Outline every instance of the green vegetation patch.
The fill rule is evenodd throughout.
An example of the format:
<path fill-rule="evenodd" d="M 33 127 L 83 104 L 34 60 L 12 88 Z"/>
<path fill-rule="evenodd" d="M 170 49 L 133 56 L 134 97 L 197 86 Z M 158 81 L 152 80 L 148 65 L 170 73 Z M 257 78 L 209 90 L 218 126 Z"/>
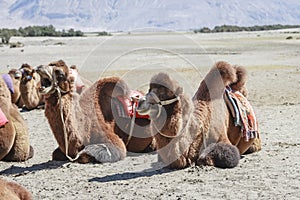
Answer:
<path fill-rule="evenodd" d="M 40 37 L 44 36 L 57 37 L 80 37 L 85 35 L 82 31 L 78 30 L 71 29 L 67 30 L 57 31 L 53 25 L 48 25 L 50 26 L 29 26 L 24 28 L 20 27 L 19 29 L 10 29 L 4 28 L 0 29 L 0 36 L 2 44 L 9 44 L 9 42 L 10 38 L 14 36 L 25 37 Z"/>
<path fill-rule="evenodd" d="M 212 29 L 206 27 L 199 29 L 194 30 L 194 33 L 208 33 L 227 32 L 232 32 L 251 31 L 261 31 L 274 30 L 285 29 L 296 28 L 300 28 L 300 25 L 285 25 L 275 24 L 277 25 L 272 25 L 254 26 L 245 27 L 241 26 L 229 25 L 216 26 Z"/>

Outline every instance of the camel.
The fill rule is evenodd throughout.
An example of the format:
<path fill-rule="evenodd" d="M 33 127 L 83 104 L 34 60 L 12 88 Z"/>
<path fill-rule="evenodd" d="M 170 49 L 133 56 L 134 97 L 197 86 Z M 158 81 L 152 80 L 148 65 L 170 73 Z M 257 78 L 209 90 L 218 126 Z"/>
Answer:
<path fill-rule="evenodd" d="M 230 141 L 233 145 L 237 146 L 241 154 L 248 154 L 256 152 L 261 150 L 261 139 L 258 131 L 257 136 L 257 137 L 248 141 L 246 141 L 241 133 L 241 127 L 234 124 L 234 118 L 231 112 L 230 111 L 229 120 L 228 133 L 228 137 Z M 236 70 L 237 80 L 236 82 L 230 84 L 229 86 L 233 91 L 237 91 L 240 92 L 246 99 L 248 96 L 248 90 L 246 86 L 247 77 L 247 73 L 246 69 L 241 66 L 235 65 L 232 67 Z"/>
<path fill-rule="evenodd" d="M 237 83 L 237 70 L 226 62 L 218 62 L 212 68 L 201 83 L 197 91 L 192 99 L 183 93 L 183 90 L 175 80 L 165 73 L 160 73 L 152 77 L 149 90 L 145 98 L 141 98 L 139 104 L 137 111 L 141 114 L 146 114 L 150 116 L 151 121 L 150 130 L 155 137 L 159 157 L 170 169 L 180 169 L 188 167 L 192 165 L 208 165 L 223 168 L 231 168 L 237 166 L 242 152 L 235 146 L 231 142 L 228 136 L 229 119 L 230 115 L 223 98 L 225 87 L 233 83 Z M 252 145 L 253 139 L 247 143 Z"/>
<path fill-rule="evenodd" d="M 31 200 L 33 199 L 32 194 L 28 191 L 22 186 L 14 182 L 7 181 L 1 178 L 0 179 L 0 200 Z"/>
<path fill-rule="evenodd" d="M 103 163 L 106 162 L 115 162 L 123 159 L 126 155 L 126 148 L 125 144 L 122 140 L 114 131 L 118 128 L 117 123 L 113 118 L 113 112 L 111 109 L 111 99 L 120 96 L 126 96 L 128 88 L 124 81 L 117 77 L 103 78 L 96 82 L 91 86 L 83 91 L 80 95 L 75 92 L 75 88 L 74 77 L 69 74 L 69 69 L 64 61 L 60 60 L 45 66 L 38 66 L 37 71 L 41 77 L 41 86 L 40 91 L 45 97 L 45 115 L 48 120 L 52 131 L 59 146 L 52 154 L 52 160 L 66 160 L 75 161 L 80 163 L 97 162 Z"/>
<path fill-rule="evenodd" d="M 70 76 L 71 74 L 74 78 L 74 79 L 76 90 L 77 93 L 80 94 L 87 88 L 93 84 L 88 80 L 83 77 L 79 74 L 79 71 L 76 65 L 71 65 L 69 70 Z"/>
<path fill-rule="evenodd" d="M 11 99 L 11 95 L 9 90 L 1 77 L 0 78 L 0 113 L 2 117 L 2 123 L 0 126 L 0 160 L 9 161 L 25 161 L 33 156 L 33 148 L 30 146 L 29 141 L 28 129 L 27 125 L 18 110 L 16 105 L 12 104 Z"/>
<path fill-rule="evenodd" d="M 22 72 L 20 70 L 16 69 L 10 69 L 8 73 L 11 77 L 13 81 L 14 89 L 14 93 L 12 95 L 12 102 L 18 106 L 18 108 L 22 108 L 24 105 L 23 101 L 21 97 L 20 85 L 22 76 Z"/>
<path fill-rule="evenodd" d="M 22 76 L 20 86 L 21 95 L 24 105 L 27 110 L 31 110 L 37 108 L 42 105 L 44 104 L 44 99 L 43 95 L 41 95 L 39 91 L 40 85 L 40 78 L 38 74 L 36 72 L 34 68 L 27 64 L 23 64 L 20 69 L 22 73 Z"/>
<path fill-rule="evenodd" d="M 11 95 L 12 103 L 16 104 L 19 108 L 22 108 L 23 104 L 23 102 L 21 96 L 20 87 L 20 83 L 22 75 L 22 73 L 20 70 L 16 69 L 11 69 L 7 74 L 3 74 L 2 77 L 6 83 L 11 93 Z"/>

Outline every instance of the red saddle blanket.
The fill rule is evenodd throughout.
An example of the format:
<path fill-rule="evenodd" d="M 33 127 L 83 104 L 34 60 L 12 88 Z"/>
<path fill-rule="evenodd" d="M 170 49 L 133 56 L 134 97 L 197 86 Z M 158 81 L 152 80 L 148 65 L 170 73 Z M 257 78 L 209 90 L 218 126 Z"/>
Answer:
<path fill-rule="evenodd" d="M 149 116 L 147 115 L 139 115 L 137 111 L 136 113 L 135 109 L 138 105 L 138 99 L 143 96 L 145 96 L 140 92 L 135 90 L 131 90 L 129 96 L 129 98 L 125 98 L 122 96 L 118 96 L 117 98 L 118 102 L 115 102 L 114 105 L 117 112 L 120 117 L 133 117 L 135 111 L 135 117 L 138 118 L 142 118 L 149 119 Z M 120 104 L 121 102 L 121 106 Z"/>
<path fill-rule="evenodd" d="M 241 126 L 241 128 L 245 141 L 248 141 L 249 139 L 258 137 L 258 125 L 256 117 L 253 109 L 250 103 L 245 96 L 241 93 L 237 91 L 235 91 L 230 88 L 226 88 L 225 94 L 224 97 L 226 103 L 234 119 L 234 122 L 235 126 Z"/>
<path fill-rule="evenodd" d="M 0 127 L 4 126 L 8 121 L 8 120 L 5 115 L 1 109 L 0 107 Z"/>

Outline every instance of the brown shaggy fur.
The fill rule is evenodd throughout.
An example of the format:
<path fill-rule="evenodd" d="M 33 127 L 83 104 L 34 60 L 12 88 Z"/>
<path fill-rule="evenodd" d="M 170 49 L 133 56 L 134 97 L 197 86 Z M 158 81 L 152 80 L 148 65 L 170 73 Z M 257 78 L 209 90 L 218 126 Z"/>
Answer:
<path fill-rule="evenodd" d="M 16 183 L 7 181 L 1 178 L 0 179 L 0 200 L 32 200 L 32 194 L 28 191 L 22 186 Z"/>
<path fill-rule="evenodd" d="M 96 109 L 101 110 L 105 120 L 108 123 L 113 123 L 115 132 L 124 142 L 127 146 L 127 151 L 134 152 L 144 152 L 152 150 L 150 146 L 152 142 L 152 137 L 147 130 L 149 128 L 150 120 L 146 119 L 136 118 L 134 124 L 132 136 L 133 137 L 129 138 L 130 126 L 131 122 L 131 118 L 121 117 L 116 113 L 116 108 L 111 104 L 114 98 L 117 102 L 116 96 L 122 96 L 127 99 L 129 94 L 129 89 L 127 85 L 124 81 L 117 77 L 112 77 L 110 78 L 104 78 L 102 82 L 98 85 L 95 94 L 97 101 Z M 105 90 L 102 88 L 108 88 Z"/>
<path fill-rule="evenodd" d="M 221 168 L 232 168 L 238 165 L 239 159 L 240 158 L 235 155 L 239 155 L 239 151 L 236 146 L 224 143 L 212 143 L 206 148 L 204 150 L 199 157 L 199 158 L 196 162 L 197 165 L 204 165 L 215 166 Z"/>
<path fill-rule="evenodd" d="M 2 78 L 0 78 L 0 107 L 6 116 L 9 122 L 0 128 L 0 160 L 11 161 L 23 161 L 28 159 L 33 156 L 33 149 L 29 144 L 29 140 L 28 129 L 27 125 L 17 109 L 16 105 L 12 104 L 10 91 L 8 89 Z"/>
<path fill-rule="evenodd" d="M 236 71 L 237 79 L 236 81 L 230 84 L 230 86 L 232 89 L 233 90 L 241 92 L 246 98 L 248 95 L 248 91 L 246 86 L 247 76 L 247 72 L 245 68 L 244 67 L 235 65 L 234 67 Z"/>
<path fill-rule="evenodd" d="M 201 83 L 192 100 L 183 94 L 181 88 L 176 81 L 171 79 L 167 74 L 160 73 L 151 79 L 150 88 L 146 101 L 150 106 L 150 113 L 155 113 L 156 108 L 152 105 L 157 103 L 150 93 L 155 93 L 158 98 L 162 101 L 174 98 L 179 97 L 178 101 L 168 105 L 164 105 L 162 113 L 157 117 L 153 117 L 151 123 L 152 132 L 156 134 L 155 138 L 160 158 L 165 163 L 171 168 L 179 169 L 187 167 L 193 164 L 206 164 L 224 168 L 230 168 L 236 166 L 240 157 L 240 152 L 232 145 L 228 135 L 230 135 L 229 122 L 231 117 L 223 99 L 225 87 L 234 83 L 236 88 L 241 87 L 238 82 L 244 80 L 242 74 L 243 70 L 239 68 L 235 68 L 225 62 L 217 62 L 212 68 Z M 217 145 L 212 145 L 206 154 L 200 155 L 204 148 L 204 139 L 207 145 L 217 142 Z M 238 150 L 244 153 L 244 147 Z M 249 142 L 247 147 L 253 143 Z"/>
<path fill-rule="evenodd" d="M 40 84 L 40 78 L 39 76 L 31 66 L 27 64 L 23 64 L 20 69 L 23 70 L 23 73 L 20 85 L 21 96 L 25 107 L 27 110 L 31 110 L 36 108 L 39 106 L 44 104 L 44 99 L 43 95 L 40 94 L 39 89 L 41 85 Z M 32 77 L 33 78 L 28 78 L 28 77 Z"/>
<path fill-rule="evenodd" d="M 96 158 L 98 162 L 114 162 L 123 159 L 126 155 L 126 148 L 123 142 L 115 133 L 111 124 L 105 122 L 102 111 L 97 108 L 98 103 L 97 102 L 99 97 L 95 96 L 95 92 L 99 85 L 104 82 L 110 80 L 100 80 L 84 91 L 80 96 L 75 91 L 74 80 L 69 75 L 68 66 L 62 61 L 50 63 L 53 68 L 53 73 L 57 80 L 57 84 L 62 92 L 61 101 L 64 123 L 67 133 L 69 150 L 67 154 L 73 158 L 80 152 L 80 158 L 76 161 L 83 163 L 96 161 Z M 53 152 L 53 160 L 58 160 L 67 159 L 63 156 L 66 154 L 65 142 L 62 119 L 61 120 L 58 92 L 54 90 L 54 93 L 45 94 L 46 99 L 45 114 L 53 133 L 60 147 Z M 40 68 L 38 71 L 41 75 L 43 80 L 43 73 Z M 110 88 L 103 88 L 103 90 L 110 90 Z"/>

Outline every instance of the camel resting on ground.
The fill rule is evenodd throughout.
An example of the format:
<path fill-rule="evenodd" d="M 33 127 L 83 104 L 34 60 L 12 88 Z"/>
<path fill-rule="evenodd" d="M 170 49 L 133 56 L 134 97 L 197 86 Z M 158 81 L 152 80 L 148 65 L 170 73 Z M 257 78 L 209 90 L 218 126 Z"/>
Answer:
<path fill-rule="evenodd" d="M 176 81 L 164 73 L 160 73 L 151 78 L 149 91 L 145 98 L 140 100 L 138 111 L 141 114 L 150 114 L 151 122 L 150 128 L 153 135 L 154 133 L 159 156 L 162 161 L 170 168 L 178 169 L 187 167 L 193 165 L 210 165 L 223 168 L 229 168 L 237 166 L 240 158 L 240 153 L 238 148 L 231 144 L 227 134 L 229 125 L 229 113 L 223 98 L 224 91 L 226 86 L 237 81 L 236 69 L 227 63 L 223 62 L 218 62 L 209 72 L 201 83 L 193 99 L 190 98 L 183 94 L 183 90 Z"/>
<path fill-rule="evenodd" d="M 12 104 L 11 99 L 11 94 L 9 90 L 1 77 L 0 78 L 0 111 L 5 120 L 1 121 L 3 122 L 0 126 L 0 160 L 9 161 L 23 161 L 28 159 L 33 156 L 33 149 L 29 143 L 29 136 L 28 129 L 27 125 L 18 110 L 15 104 Z"/>
<path fill-rule="evenodd" d="M 20 88 L 20 84 L 22 76 L 22 72 L 20 70 L 16 69 L 13 69 L 9 70 L 8 74 L 3 74 L 2 76 L 7 85 L 8 86 L 11 93 L 11 97 L 12 103 L 16 104 L 19 108 L 22 108 L 24 104 L 23 103 L 21 96 Z"/>
<path fill-rule="evenodd" d="M 106 162 L 106 160 L 94 158 L 84 160 L 83 157 L 87 155 L 83 153 L 97 144 L 107 147 L 107 154 L 115 153 L 114 157 L 111 157 L 111 162 L 123 159 L 126 153 L 125 144 L 127 144 L 127 150 L 135 152 L 142 152 L 152 143 L 152 136 L 145 137 L 142 130 L 151 122 L 147 119 L 142 119 L 136 118 L 134 123 L 132 137 L 127 135 L 130 131 L 132 121 L 130 118 L 119 116 L 114 108 L 114 104 L 117 100 L 117 97 L 128 97 L 129 90 L 125 82 L 116 77 L 100 79 L 90 87 L 85 89 L 82 94 L 75 93 L 75 86 L 73 77 L 69 73 L 67 65 L 62 60 L 51 63 L 47 66 L 38 66 L 37 71 L 41 77 L 41 91 L 45 96 L 45 113 L 53 133 L 60 147 L 53 152 L 53 160 L 62 160 L 66 159 L 65 138 L 71 138 L 74 140 L 68 142 L 69 149 L 67 154 L 73 158 L 80 154 L 81 158 L 76 161 L 84 163 L 92 161 Z M 142 138 L 134 137 L 139 134 L 136 132 L 141 132 Z M 64 138 L 64 131 L 68 135 Z M 124 142 L 119 138 L 121 137 Z"/>
<path fill-rule="evenodd" d="M 29 200 L 33 199 L 32 196 L 33 195 L 22 186 L 16 183 L 7 181 L 1 178 L 0 179 L 0 199 L 3 200 Z"/>
<path fill-rule="evenodd" d="M 20 85 L 21 97 L 25 107 L 27 110 L 31 110 L 37 108 L 42 105 L 44 104 L 44 99 L 43 95 L 39 92 L 40 85 L 41 87 L 40 81 L 40 77 L 33 67 L 27 64 L 23 64 L 20 69 L 21 73 L 22 71 L 22 76 Z"/>

